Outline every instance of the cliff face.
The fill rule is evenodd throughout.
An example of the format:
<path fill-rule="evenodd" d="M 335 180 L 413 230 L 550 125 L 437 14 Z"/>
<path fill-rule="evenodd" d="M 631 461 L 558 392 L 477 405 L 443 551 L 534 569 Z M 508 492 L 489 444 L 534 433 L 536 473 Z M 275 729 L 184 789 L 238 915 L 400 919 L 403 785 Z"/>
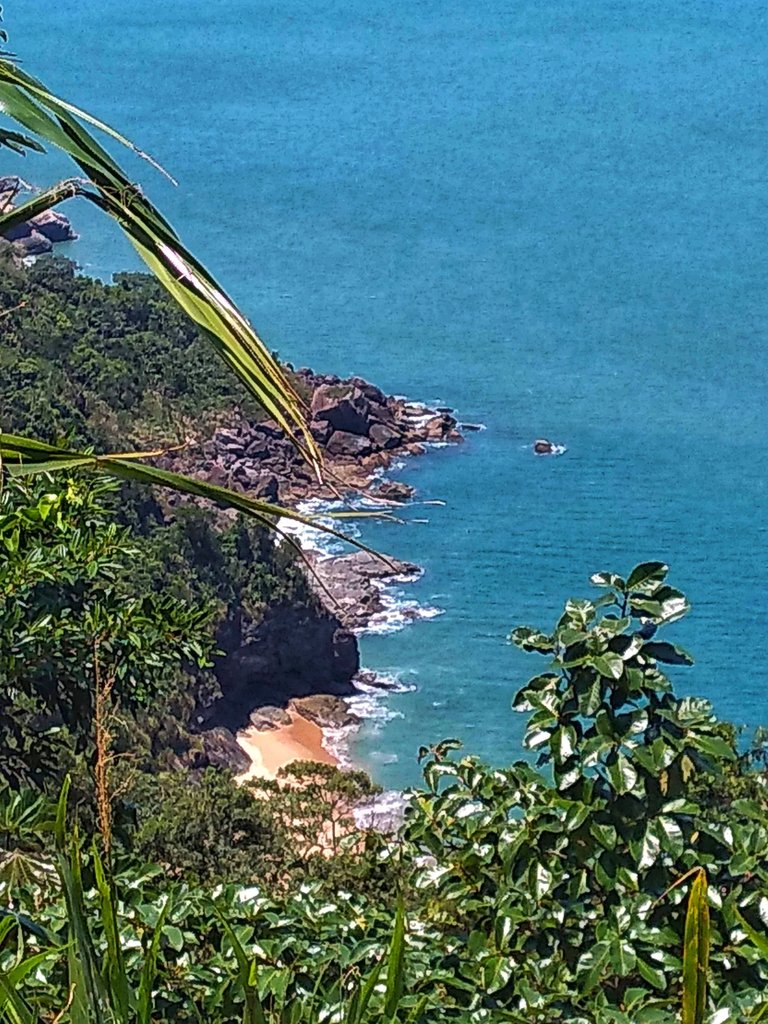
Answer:
<path fill-rule="evenodd" d="M 320 693 L 346 697 L 354 693 L 353 679 L 360 667 L 357 638 L 329 611 L 318 605 L 305 607 L 281 605 L 271 607 L 257 626 L 239 609 L 220 625 L 217 635 L 217 645 L 223 653 L 217 659 L 214 667 L 223 695 L 205 715 L 208 726 L 223 726 L 234 731 L 247 725 L 252 711 L 262 705 L 284 706 L 290 699 Z"/>

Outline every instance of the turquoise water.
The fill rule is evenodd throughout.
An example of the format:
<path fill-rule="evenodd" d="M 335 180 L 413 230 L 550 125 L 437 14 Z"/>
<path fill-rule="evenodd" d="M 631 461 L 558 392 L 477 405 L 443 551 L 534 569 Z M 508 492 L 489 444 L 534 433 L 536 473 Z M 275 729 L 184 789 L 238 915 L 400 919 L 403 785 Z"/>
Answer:
<path fill-rule="evenodd" d="M 679 677 L 681 687 L 712 698 L 720 714 L 751 726 L 768 720 L 768 689 L 762 668 L 768 606 L 766 500 L 766 325 L 768 310 L 766 194 L 768 14 L 759 0 L 579 0 L 488 0 L 481 4 L 336 0 L 110 2 L 82 0 L 66 5 L 42 5 L 16 0 L 5 7 L 13 44 L 32 72 L 133 135 L 179 176 L 176 191 L 137 163 L 136 172 L 191 245 L 232 290 L 269 342 L 287 358 L 337 372 L 357 371 L 391 391 L 458 407 L 461 417 L 488 425 L 465 444 L 410 463 L 403 477 L 446 506 L 413 509 L 430 522 L 366 527 L 366 540 L 426 567 L 412 594 L 445 613 L 394 634 L 363 639 L 365 662 L 416 684 L 418 689 L 389 698 L 397 717 L 362 732 L 356 753 L 386 785 L 416 781 L 417 745 L 458 734 L 469 749 L 498 762 L 518 755 L 523 722 L 508 709 L 513 690 L 538 666 L 504 644 L 512 624 L 550 624 L 567 596 L 585 594 L 588 574 L 657 556 L 672 564 L 672 580 L 689 593 L 695 609 L 674 635 L 694 651 L 698 664 Z M 88 210 L 72 210 L 83 237 L 73 251 L 90 272 L 103 274 L 135 264 L 129 248 Z M 541 435 L 569 446 L 562 459 L 536 459 L 525 446 Z M 28 159 L 22 172 L 42 183 L 46 165 Z"/>

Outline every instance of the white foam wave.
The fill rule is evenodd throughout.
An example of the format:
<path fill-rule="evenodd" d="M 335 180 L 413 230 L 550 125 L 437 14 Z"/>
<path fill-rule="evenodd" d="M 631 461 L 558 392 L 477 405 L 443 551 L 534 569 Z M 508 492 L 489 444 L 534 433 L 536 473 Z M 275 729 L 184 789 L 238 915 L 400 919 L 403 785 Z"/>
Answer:
<path fill-rule="evenodd" d="M 304 551 L 317 553 L 321 558 L 343 554 L 347 549 L 345 542 L 331 535 L 287 517 L 283 517 L 278 520 L 278 528 L 281 532 L 290 536 L 299 543 Z M 355 539 L 360 535 L 359 527 L 348 521 L 340 521 L 327 514 L 336 511 L 348 510 L 349 506 L 339 501 L 331 502 L 318 499 L 311 499 L 297 505 L 297 510 L 301 515 L 314 518 L 322 525 Z"/>
<path fill-rule="evenodd" d="M 354 809 L 353 813 L 357 826 L 362 829 L 372 829 L 387 833 L 396 832 L 402 823 L 409 798 L 401 791 L 391 790 L 383 792 L 360 804 Z"/>
<path fill-rule="evenodd" d="M 417 601 L 406 597 L 400 592 L 390 592 L 382 588 L 381 597 L 383 608 L 372 616 L 363 632 L 377 635 L 381 635 L 398 632 L 414 621 L 433 619 L 443 614 L 445 610 L 427 605 L 422 605 Z"/>

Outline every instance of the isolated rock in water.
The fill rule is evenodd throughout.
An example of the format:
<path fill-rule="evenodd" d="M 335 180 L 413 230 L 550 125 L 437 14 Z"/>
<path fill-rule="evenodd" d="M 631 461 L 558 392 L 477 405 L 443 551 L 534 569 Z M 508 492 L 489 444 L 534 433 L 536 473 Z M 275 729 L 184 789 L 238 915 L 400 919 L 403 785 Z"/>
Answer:
<path fill-rule="evenodd" d="M 464 431 L 473 431 L 471 432 L 482 431 L 485 425 L 477 423 L 466 423 L 462 422 L 460 425 L 460 429 Z"/>
<path fill-rule="evenodd" d="M 403 503 L 409 500 L 415 492 L 415 489 L 409 485 L 398 481 L 382 481 L 373 491 L 374 496 L 381 498 L 386 501 L 391 501 Z"/>
<path fill-rule="evenodd" d="M 535 454 L 553 454 L 557 451 L 555 444 L 546 439 L 537 439 L 534 443 L 533 447 Z"/>
<path fill-rule="evenodd" d="M 285 726 L 290 725 L 292 719 L 286 710 L 275 706 L 267 705 L 256 709 L 250 714 L 250 724 L 255 728 L 259 730 L 273 730 Z"/>
<path fill-rule="evenodd" d="M 456 421 L 449 415 L 442 414 L 431 418 L 424 424 L 423 431 L 424 438 L 429 441 L 441 440 L 456 427 Z"/>
<path fill-rule="evenodd" d="M 354 458 L 370 454 L 372 450 L 370 440 L 366 437 L 353 433 L 337 430 L 332 435 L 326 447 L 330 455 Z"/>

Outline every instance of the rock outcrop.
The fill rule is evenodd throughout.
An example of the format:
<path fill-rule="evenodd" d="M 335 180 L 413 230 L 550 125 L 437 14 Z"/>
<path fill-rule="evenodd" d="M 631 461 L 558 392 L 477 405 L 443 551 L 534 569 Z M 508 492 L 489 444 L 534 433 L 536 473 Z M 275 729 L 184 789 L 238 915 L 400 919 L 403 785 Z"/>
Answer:
<path fill-rule="evenodd" d="M 325 457 L 328 484 L 320 485 L 295 448 L 273 421 L 251 422 L 241 417 L 195 447 L 165 457 L 164 464 L 276 503 L 291 504 L 310 497 L 333 498 L 340 492 L 368 491 L 378 470 L 389 468 L 395 458 L 423 452 L 424 442 L 462 442 L 454 416 L 386 395 L 357 376 L 346 380 L 302 369 L 296 375 L 300 390 L 309 395 L 310 429 Z M 389 482 L 373 492 L 387 501 L 405 500 L 411 492 L 386 493 L 385 487 L 406 488 Z"/>
<path fill-rule="evenodd" d="M 18 253 L 23 257 L 40 255 L 52 251 L 53 244 L 73 240 L 78 237 L 74 231 L 68 218 L 55 210 L 47 210 L 26 221 L 4 231 L 2 237 L 13 244 Z M 0 212 L 6 212 L 14 205 L 17 194 L 26 188 L 21 179 L 14 177 L 0 178 Z"/>
<path fill-rule="evenodd" d="M 316 587 L 319 594 L 324 593 L 330 597 L 334 608 L 345 627 L 352 630 L 364 629 L 374 616 L 385 610 L 380 582 L 393 579 L 412 580 L 421 575 L 421 569 L 414 564 L 390 558 L 377 557 L 365 551 L 356 551 L 342 556 L 322 559 L 312 558 L 312 566 L 316 576 Z"/>

